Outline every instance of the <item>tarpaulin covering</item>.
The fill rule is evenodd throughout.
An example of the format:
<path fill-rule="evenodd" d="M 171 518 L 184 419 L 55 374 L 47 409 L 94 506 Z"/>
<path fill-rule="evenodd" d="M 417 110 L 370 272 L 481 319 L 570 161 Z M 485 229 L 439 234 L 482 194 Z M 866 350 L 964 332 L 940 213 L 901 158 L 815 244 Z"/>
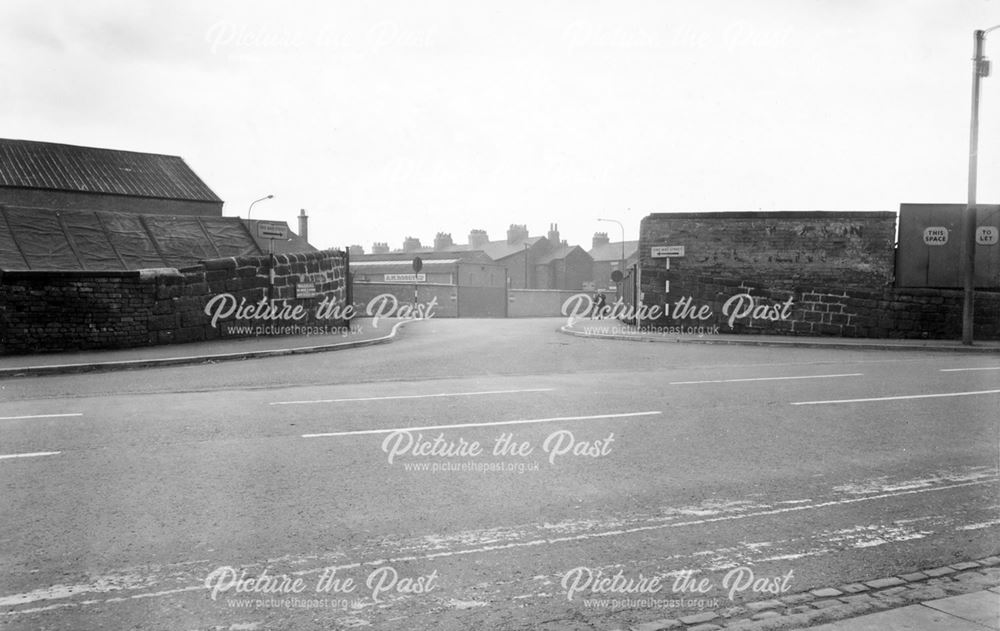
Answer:
<path fill-rule="evenodd" d="M 257 246 L 241 219 L 234 217 L 177 217 L 157 215 L 137 215 L 99 211 L 58 211 L 0 206 L 0 269 L 8 271 L 23 270 L 129 270 L 164 267 L 187 267 L 203 260 L 223 257 L 260 255 L 264 252 Z"/>

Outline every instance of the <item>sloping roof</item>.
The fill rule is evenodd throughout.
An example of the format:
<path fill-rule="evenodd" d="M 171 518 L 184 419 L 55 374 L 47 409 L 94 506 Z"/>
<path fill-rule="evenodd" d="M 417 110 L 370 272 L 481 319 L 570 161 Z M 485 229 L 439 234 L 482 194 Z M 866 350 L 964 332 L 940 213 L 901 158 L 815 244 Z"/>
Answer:
<path fill-rule="evenodd" d="M 0 139 L 0 187 L 28 188 L 181 200 L 222 203 L 221 199 L 196 175 L 180 157 L 22 140 Z"/>
<path fill-rule="evenodd" d="M 525 244 L 533 246 L 546 237 L 530 237 L 526 239 L 518 241 L 512 244 L 506 240 L 490 241 L 481 249 L 485 254 L 493 260 L 497 261 L 515 254 L 523 253 L 525 249 Z"/>
<path fill-rule="evenodd" d="M 594 261 L 604 262 L 607 261 L 619 261 L 622 256 L 622 242 L 612 242 L 592 248 L 589 252 Z M 625 241 L 625 256 L 626 260 L 632 257 L 638 250 L 639 241 Z"/>
<path fill-rule="evenodd" d="M 574 246 L 564 245 L 554 249 L 538 259 L 537 264 L 548 264 L 556 260 L 563 259 L 567 257 L 573 251 L 578 250 L 586 255 L 586 252 L 579 246 Z"/>
<path fill-rule="evenodd" d="M 206 259 L 263 254 L 240 219 L 233 217 L 138 215 L 100 211 L 80 211 L 9 207 L 0 206 L 0 271 L 50 270 L 64 271 L 79 270 L 107 271 L 189 266 Z"/>

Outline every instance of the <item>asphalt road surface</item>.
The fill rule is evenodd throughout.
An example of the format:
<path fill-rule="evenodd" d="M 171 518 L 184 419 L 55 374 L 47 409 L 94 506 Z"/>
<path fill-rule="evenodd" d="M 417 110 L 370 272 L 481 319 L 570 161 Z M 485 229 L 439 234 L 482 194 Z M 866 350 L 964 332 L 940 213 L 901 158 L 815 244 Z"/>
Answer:
<path fill-rule="evenodd" d="M 639 343 L 584 339 L 558 334 L 556 320 L 432 320 L 408 324 L 394 344 L 340 352 L 198 366 L 0 380 L 0 629 L 606 629 L 988 556 L 1000 552 L 1000 501 L 997 472 L 1000 360 L 987 355 Z"/>

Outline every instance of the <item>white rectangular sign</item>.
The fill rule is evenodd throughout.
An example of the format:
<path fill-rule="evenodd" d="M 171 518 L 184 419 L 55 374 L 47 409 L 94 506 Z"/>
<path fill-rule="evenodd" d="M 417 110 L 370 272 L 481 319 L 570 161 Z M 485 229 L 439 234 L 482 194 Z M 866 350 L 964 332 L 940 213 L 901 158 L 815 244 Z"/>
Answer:
<path fill-rule="evenodd" d="M 976 243 L 980 245 L 996 245 L 1000 239 L 1000 230 L 994 226 L 979 226 L 976 231 Z"/>
<path fill-rule="evenodd" d="M 685 246 L 653 246 L 651 249 L 651 257 L 654 258 L 681 257 L 685 257 Z"/>
<path fill-rule="evenodd" d="M 426 274 L 421 273 L 419 274 L 409 274 L 385 274 L 385 282 L 426 282 Z"/>
<path fill-rule="evenodd" d="M 288 239 L 288 228 L 286 224 L 269 222 L 259 222 L 257 225 L 257 229 L 258 237 L 264 239 L 275 239 L 284 240 Z"/>

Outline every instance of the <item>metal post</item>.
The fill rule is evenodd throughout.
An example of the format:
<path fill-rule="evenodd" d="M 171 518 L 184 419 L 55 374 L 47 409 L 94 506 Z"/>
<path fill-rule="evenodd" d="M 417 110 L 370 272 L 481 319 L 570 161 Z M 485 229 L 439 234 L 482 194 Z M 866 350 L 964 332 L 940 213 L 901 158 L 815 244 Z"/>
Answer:
<path fill-rule="evenodd" d="M 964 292 L 962 328 L 962 344 L 972 345 L 974 336 L 975 254 L 975 235 L 977 220 L 976 198 L 977 180 L 978 136 L 980 89 L 983 61 L 983 52 L 985 32 L 981 30 L 975 30 L 974 37 L 973 73 L 968 182 L 968 203 L 963 219 L 962 271 Z"/>
<path fill-rule="evenodd" d="M 524 255 L 525 253 L 524 262 L 525 271 L 524 278 L 524 288 L 528 290 L 528 267 L 529 265 L 528 260 L 529 244 L 525 243 L 524 248 Z"/>

